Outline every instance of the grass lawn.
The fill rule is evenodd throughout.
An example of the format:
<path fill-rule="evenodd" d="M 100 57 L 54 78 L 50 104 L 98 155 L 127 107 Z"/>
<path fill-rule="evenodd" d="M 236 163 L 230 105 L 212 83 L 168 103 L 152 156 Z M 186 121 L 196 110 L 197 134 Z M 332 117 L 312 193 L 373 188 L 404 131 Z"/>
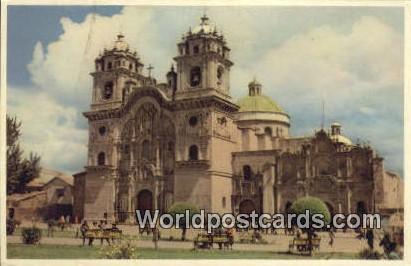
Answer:
<path fill-rule="evenodd" d="M 53 232 L 53 236 L 51 237 L 64 237 L 71 238 L 75 237 L 76 234 L 74 230 L 70 228 L 70 230 L 66 229 L 63 231 L 59 230 L 61 229 L 55 229 Z M 44 237 L 48 237 L 48 230 L 46 229 L 41 229 L 42 236 Z M 14 233 L 13 235 L 21 235 L 21 229 L 23 228 L 17 228 Z"/>
<path fill-rule="evenodd" d="M 344 253 L 319 253 L 315 254 L 311 257 L 287 254 L 288 253 L 277 253 L 265 251 L 240 251 L 202 250 L 195 251 L 182 249 L 161 249 L 157 250 L 146 248 L 142 248 L 137 251 L 138 257 L 142 259 L 356 259 L 356 254 Z M 10 259 L 97 259 L 101 258 L 100 247 L 87 247 L 63 245 L 41 245 L 7 244 L 7 257 Z"/>

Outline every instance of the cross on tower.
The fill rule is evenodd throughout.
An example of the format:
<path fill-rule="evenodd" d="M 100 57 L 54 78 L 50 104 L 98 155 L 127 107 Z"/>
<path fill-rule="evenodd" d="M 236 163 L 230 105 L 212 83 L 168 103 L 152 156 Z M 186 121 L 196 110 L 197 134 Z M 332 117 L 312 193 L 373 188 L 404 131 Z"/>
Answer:
<path fill-rule="evenodd" d="M 154 68 L 150 63 L 148 67 L 147 66 L 148 72 L 148 76 L 151 77 L 151 72 Z"/>

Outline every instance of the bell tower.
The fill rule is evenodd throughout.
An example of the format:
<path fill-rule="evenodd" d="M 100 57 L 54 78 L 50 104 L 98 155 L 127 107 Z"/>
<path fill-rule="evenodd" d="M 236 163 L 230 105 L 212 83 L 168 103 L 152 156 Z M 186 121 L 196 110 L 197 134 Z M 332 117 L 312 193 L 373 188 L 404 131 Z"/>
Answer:
<path fill-rule="evenodd" d="M 208 17 L 205 14 L 201 19 L 201 23 L 193 29 L 190 28 L 188 32 L 184 34 L 180 43 L 178 43 L 178 55 L 174 59 L 177 63 L 177 83 L 178 85 L 176 95 L 176 99 L 189 98 L 201 95 L 218 95 L 225 98 L 230 98 L 229 93 L 229 76 L 230 68 L 233 64 L 229 59 L 229 54 L 230 50 L 226 44 L 224 36 L 218 32 L 216 27 L 212 26 Z"/>
<path fill-rule="evenodd" d="M 100 54 L 95 60 L 95 71 L 91 74 L 93 78 L 93 85 L 92 102 L 91 106 L 92 110 L 111 109 L 119 107 L 134 87 L 138 87 L 143 84 L 144 79 L 142 72 L 144 65 L 141 63 L 136 51 L 130 50 L 128 43 L 124 41 L 124 34 L 118 34 L 113 46 L 109 49 L 104 49 L 103 54 Z"/>
<path fill-rule="evenodd" d="M 148 78 L 142 75 L 143 66 L 136 52 L 131 50 L 124 39 L 124 35 L 118 33 L 117 38 L 111 48 L 105 50 L 95 60 L 95 70 L 91 75 L 93 79 L 91 110 L 84 113 L 89 125 L 88 158 L 86 168 L 86 177 L 84 183 L 84 218 L 89 219 L 98 219 L 105 216 L 109 219 L 114 219 L 114 205 L 116 194 L 116 189 L 117 175 L 116 171 L 118 160 L 118 129 L 121 118 L 119 112 L 122 104 L 126 101 L 129 94 L 148 81 Z"/>
<path fill-rule="evenodd" d="M 208 17 L 204 15 L 199 25 L 193 29 L 189 30 L 183 37 L 181 42 L 177 44 L 178 54 L 174 59 L 177 64 L 176 88 L 174 100 L 174 109 L 176 116 L 176 161 L 174 191 L 174 201 L 190 202 L 199 208 L 208 211 L 223 213 L 231 211 L 232 179 L 232 168 L 231 161 L 232 153 L 236 147 L 236 126 L 233 120 L 233 114 L 238 110 L 238 106 L 231 102 L 231 98 L 229 94 L 229 74 L 230 68 L 233 64 L 229 59 L 229 49 L 223 36 L 217 32 L 216 27 L 212 26 Z"/>

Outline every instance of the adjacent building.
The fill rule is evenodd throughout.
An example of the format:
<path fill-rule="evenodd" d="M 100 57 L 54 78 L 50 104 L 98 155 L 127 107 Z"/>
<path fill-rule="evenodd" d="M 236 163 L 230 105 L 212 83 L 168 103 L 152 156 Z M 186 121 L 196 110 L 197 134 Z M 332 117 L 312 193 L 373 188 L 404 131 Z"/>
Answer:
<path fill-rule="evenodd" d="M 42 168 L 38 176 L 28 183 L 26 187 L 27 193 L 15 194 L 7 196 L 7 207 L 10 214 L 14 214 L 14 218 L 21 221 L 24 220 L 32 221 L 33 219 L 37 221 L 46 221 L 50 219 L 57 219 L 62 216 L 72 216 L 73 212 L 73 177 L 71 176 L 54 170 Z"/>

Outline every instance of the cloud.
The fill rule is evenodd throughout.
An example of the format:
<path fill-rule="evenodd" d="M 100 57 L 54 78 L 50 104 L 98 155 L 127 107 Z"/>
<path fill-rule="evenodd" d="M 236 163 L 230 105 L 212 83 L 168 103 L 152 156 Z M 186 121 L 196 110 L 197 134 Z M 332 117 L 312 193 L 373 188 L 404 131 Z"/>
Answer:
<path fill-rule="evenodd" d="M 40 155 L 43 168 L 44 167 L 70 172 L 74 170 L 81 170 L 81 167 L 85 165 L 87 153 L 87 129 L 79 129 L 76 125 L 76 121 L 80 115 L 79 110 L 72 107 L 67 107 L 60 104 L 47 94 L 43 92 L 38 92 L 20 88 L 8 88 L 8 110 L 10 114 L 17 115 L 22 122 L 22 126 L 21 130 L 22 134 L 22 139 L 21 144 L 26 154 L 32 151 Z"/>
<path fill-rule="evenodd" d="M 352 136 L 354 141 L 358 138 L 371 141 L 374 147 L 383 155 L 387 157 L 386 166 L 402 173 L 403 125 L 403 35 L 377 17 L 369 16 L 363 16 L 352 23 L 351 28 L 344 31 L 329 25 L 322 25 L 294 35 L 268 50 L 248 66 L 233 71 L 232 82 L 244 79 L 244 75 L 254 70 L 263 85 L 263 92 L 269 95 L 273 98 L 291 114 L 293 132 L 299 135 L 312 134 L 314 128 L 319 128 L 321 116 L 321 102 L 325 100 L 327 122 L 337 121 L 342 122 L 347 135 Z"/>
<path fill-rule="evenodd" d="M 322 98 L 326 100 L 326 116 L 328 120 L 340 120 L 347 135 L 371 140 L 376 147 L 389 157 L 386 163 L 396 169 L 402 170 L 402 141 L 403 35 L 392 24 L 388 24 L 381 15 L 373 17 L 368 9 L 367 15 L 339 16 L 334 12 L 323 12 L 303 9 L 251 8 L 212 8 L 207 12 L 211 18 L 224 33 L 232 50 L 231 57 L 235 64 L 231 72 L 231 93 L 235 99 L 247 93 L 247 84 L 254 75 L 262 82 L 264 93 L 270 95 L 291 115 L 293 132 L 297 135 L 311 134 L 320 124 Z M 148 7 L 124 7 L 121 12 L 110 17 L 91 13 L 80 23 L 64 17 L 60 21 L 62 32 L 58 39 L 48 44 L 38 42 L 33 49 L 33 59 L 28 65 L 33 88 L 9 88 L 9 111 L 19 116 L 23 121 L 23 140 L 28 149 L 43 154 L 43 162 L 48 166 L 73 172 L 79 171 L 86 161 L 87 128 L 81 112 L 89 109 L 92 81 L 89 73 L 93 70 L 95 57 L 106 47 L 111 46 L 119 30 L 123 32 L 130 47 L 136 49 L 143 63 L 155 65 L 154 73 L 161 82 L 176 53 L 176 45 L 189 27 L 198 24 L 203 9 L 192 7 L 179 8 L 175 7 L 152 8 Z M 293 21 L 290 17 L 299 17 Z"/>
<path fill-rule="evenodd" d="M 329 26 L 325 25 L 294 36 L 286 41 L 280 46 L 272 49 L 263 55 L 258 66 L 259 72 L 266 83 L 280 94 L 289 92 L 291 97 L 305 93 L 318 97 L 325 97 L 333 103 L 344 102 L 348 99 L 362 97 L 390 87 L 396 87 L 399 94 L 402 90 L 403 42 L 401 35 L 376 18 L 372 17 L 363 17 L 353 24 L 350 33 L 340 32 Z M 294 88 L 291 92 L 283 88 Z"/>

